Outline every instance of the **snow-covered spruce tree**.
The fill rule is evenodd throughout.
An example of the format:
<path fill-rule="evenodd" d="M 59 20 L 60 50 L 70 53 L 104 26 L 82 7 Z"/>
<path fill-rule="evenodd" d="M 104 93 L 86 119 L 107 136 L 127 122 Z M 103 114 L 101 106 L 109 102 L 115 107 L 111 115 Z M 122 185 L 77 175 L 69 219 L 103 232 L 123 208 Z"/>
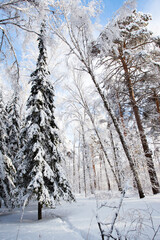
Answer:
<path fill-rule="evenodd" d="M 8 117 L 7 132 L 7 153 L 8 155 L 12 160 L 15 166 L 17 167 L 17 165 L 15 161 L 14 163 L 15 157 L 19 149 L 20 145 L 20 118 L 18 100 L 19 100 L 18 95 L 18 93 L 15 93 L 11 100 L 8 104 L 6 108 L 7 113 Z"/>
<path fill-rule="evenodd" d="M 58 129 L 55 122 L 54 111 L 54 88 L 47 79 L 49 73 L 47 69 L 47 57 L 45 43 L 45 23 L 42 23 L 38 40 L 39 42 L 38 49 L 39 47 L 39 53 L 36 70 L 31 75 L 31 92 L 27 102 L 27 108 L 26 125 L 23 134 L 26 140 L 25 144 L 19 152 L 17 158 L 20 164 L 18 168 L 18 179 L 20 203 L 27 202 L 34 196 L 38 202 L 38 219 L 42 219 L 42 209 L 43 205 L 52 207 L 62 199 L 70 202 L 74 200 L 71 190 L 63 172 L 63 170 L 60 164 L 62 158 L 58 150 L 59 139 L 57 131 Z"/>
<path fill-rule="evenodd" d="M 2 95 L 0 92 L 0 204 L 1 206 L 1 201 L 3 201 L 6 207 L 11 207 L 12 196 L 14 187 L 14 176 L 16 172 L 11 160 L 6 154 L 7 148 L 6 143 L 7 135 L 6 131 L 7 127 L 7 117 L 4 104 L 2 97 Z"/>

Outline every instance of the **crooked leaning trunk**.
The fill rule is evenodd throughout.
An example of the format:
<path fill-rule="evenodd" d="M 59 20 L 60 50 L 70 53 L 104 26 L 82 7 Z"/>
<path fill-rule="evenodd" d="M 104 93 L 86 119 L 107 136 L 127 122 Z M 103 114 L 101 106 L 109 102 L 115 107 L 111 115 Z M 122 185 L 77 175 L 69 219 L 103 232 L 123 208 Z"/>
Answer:
<path fill-rule="evenodd" d="M 155 169 L 152 157 L 152 152 L 149 148 L 149 146 L 147 140 L 142 123 L 139 112 L 139 109 L 136 103 L 134 92 L 128 69 L 124 59 L 121 56 L 121 60 L 125 74 L 126 85 L 127 85 L 129 93 L 131 103 L 134 114 L 139 132 L 142 145 L 143 149 L 146 159 L 147 167 L 149 175 L 153 193 L 154 194 L 160 193 L 160 187 Z"/>
<path fill-rule="evenodd" d="M 102 99 L 104 106 L 112 120 L 115 128 L 119 136 L 122 146 L 127 158 L 132 172 L 134 177 L 135 181 L 136 182 L 139 195 L 140 198 L 144 198 L 145 197 L 141 184 L 138 174 L 134 165 L 134 162 L 130 154 L 127 146 L 123 135 L 119 127 L 117 120 L 114 115 L 111 108 L 110 107 L 105 97 L 96 81 L 96 80 L 91 70 L 89 69 L 88 68 L 88 73 L 89 73 L 96 88 Z"/>

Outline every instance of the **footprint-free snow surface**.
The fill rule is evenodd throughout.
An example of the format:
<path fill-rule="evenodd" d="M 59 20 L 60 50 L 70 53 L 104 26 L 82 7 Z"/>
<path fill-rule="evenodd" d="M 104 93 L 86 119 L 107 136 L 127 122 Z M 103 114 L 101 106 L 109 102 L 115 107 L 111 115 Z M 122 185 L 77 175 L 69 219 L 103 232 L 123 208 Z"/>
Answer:
<path fill-rule="evenodd" d="M 102 229 L 106 235 L 109 233 L 118 240 L 118 234 L 122 239 L 133 240 L 148 240 L 146 239 L 160 240 L 160 194 L 154 196 L 150 196 L 140 199 L 137 197 L 125 197 L 121 208 L 113 228 L 113 231 L 111 232 L 111 227 L 114 221 L 120 200 L 120 197 L 114 197 L 110 195 L 103 195 L 99 194 L 99 196 L 87 198 L 81 196 L 77 196 L 77 202 L 70 204 L 65 202 L 53 209 L 43 208 L 43 219 L 38 221 L 37 218 L 37 203 L 31 203 L 25 208 L 23 214 L 21 209 L 16 209 L 9 211 L 3 207 L 0 210 L 0 240 L 102 240 L 97 221 L 100 221 Z"/>

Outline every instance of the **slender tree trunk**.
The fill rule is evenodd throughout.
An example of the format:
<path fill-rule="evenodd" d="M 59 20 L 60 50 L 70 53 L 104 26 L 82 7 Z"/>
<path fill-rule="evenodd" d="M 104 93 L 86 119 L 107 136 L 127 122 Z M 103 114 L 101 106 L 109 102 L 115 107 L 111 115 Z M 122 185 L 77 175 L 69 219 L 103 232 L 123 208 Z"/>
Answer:
<path fill-rule="evenodd" d="M 122 180 L 120 171 L 119 162 L 117 158 L 116 150 L 114 142 L 112 133 L 111 129 L 109 129 L 111 142 L 112 147 L 115 161 L 114 160 L 115 164 L 115 170 L 117 177 L 118 175 L 118 180 L 121 187 L 121 191 L 122 189 Z"/>
<path fill-rule="evenodd" d="M 127 132 L 124 121 L 123 113 L 122 108 L 120 103 L 118 91 L 116 89 L 116 94 L 118 102 L 119 111 L 121 122 L 124 130 L 123 133 L 124 131 L 124 136 L 127 136 Z"/>
<path fill-rule="evenodd" d="M 87 195 L 87 190 L 86 175 L 86 164 L 85 153 L 84 144 L 83 140 L 84 142 L 83 133 L 83 127 L 82 129 L 82 153 L 83 161 L 82 159 L 83 163 L 83 178 L 84 186 L 85 198 Z"/>
<path fill-rule="evenodd" d="M 38 220 L 41 220 L 42 218 L 42 205 L 39 201 L 38 203 Z"/>
<path fill-rule="evenodd" d="M 96 169 L 93 157 L 92 159 L 92 164 L 94 177 L 94 188 L 96 189 L 97 186 L 96 181 Z"/>
<path fill-rule="evenodd" d="M 112 120 L 115 128 L 118 134 L 123 148 L 127 158 L 132 172 L 136 182 L 139 195 L 140 198 L 144 198 L 145 197 L 140 180 L 138 174 L 138 173 L 134 165 L 133 159 L 132 158 L 130 154 L 127 146 L 123 135 L 118 124 L 117 119 L 116 119 L 112 110 L 110 107 L 108 102 L 105 96 L 99 86 L 97 82 L 96 81 L 95 77 L 92 72 L 91 69 L 88 69 L 88 73 L 89 73 L 96 88 L 98 92 L 101 97 L 104 104 L 104 106 Z"/>
<path fill-rule="evenodd" d="M 82 127 L 82 134 L 83 142 L 84 154 L 86 162 L 88 174 L 89 176 L 90 190 L 92 195 L 94 193 L 92 184 L 92 180 L 90 168 L 89 164 L 88 157 L 87 149 L 85 136 L 83 124 Z"/>
<path fill-rule="evenodd" d="M 83 176 L 84 186 L 85 198 L 87 196 L 87 192 L 86 179 L 86 172 L 85 165 L 85 161 L 84 148 L 83 151 Z"/>
<path fill-rule="evenodd" d="M 148 171 L 152 188 L 153 195 L 154 194 L 160 193 L 160 187 L 155 169 L 152 157 L 152 153 L 149 147 L 147 140 L 142 123 L 139 112 L 139 108 L 138 107 L 135 99 L 134 92 L 128 69 L 127 66 L 123 57 L 121 57 L 121 60 L 125 74 L 126 85 L 127 85 L 129 93 L 131 103 L 136 121 L 139 132 L 140 137 L 144 153 L 146 158 L 147 166 Z"/>
<path fill-rule="evenodd" d="M 79 134 L 79 139 L 78 152 L 78 191 L 80 195 L 81 191 L 81 183 L 80 170 L 80 166 L 81 168 L 80 163 L 81 162 L 80 159 L 81 159 L 80 156 L 80 132 Z"/>
<path fill-rule="evenodd" d="M 99 170 L 99 176 L 100 186 L 100 190 L 102 190 L 102 182 L 103 184 L 102 178 L 103 180 L 102 175 L 102 162 L 101 160 L 99 164 L 99 168 L 100 172 Z"/>
<path fill-rule="evenodd" d="M 96 181 L 96 169 L 94 159 L 92 157 L 92 165 L 94 178 L 93 181 L 94 179 L 94 188 L 96 189 L 97 186 Z"/>
<path fill-rule="evenodd" d="M 92 144 L 91 145 L 90 147 L 91 151 L 91 157 L 92 161 L 91 159 L 92 163 L 93 172 L 94 178 L 93 176 L 94 180 L 93 178 L 94 184 L 94 188 L 95 190 L 97 186 L 96 185 L 96 170 L 94 158 L 94 149 L 93 151 L 94 148 Z"/>
<path fill-rule="evenodd" d="M 75 160 L 75 136 L 74 138 L 73 151 L 73 190 L 75 193 L 76 189 L 76 173 Z"/>
<path fill-rule="evenodd" d="M 108 190 L 109 192 L 111 190 L 111 186 L 110 181 L 108 175 L 106 164 L 105 159 L 103 155 L 101 156 L 100 154 L 100 157 L 103 163 L 104 167 L 104 169 L 106 177 Z"/>

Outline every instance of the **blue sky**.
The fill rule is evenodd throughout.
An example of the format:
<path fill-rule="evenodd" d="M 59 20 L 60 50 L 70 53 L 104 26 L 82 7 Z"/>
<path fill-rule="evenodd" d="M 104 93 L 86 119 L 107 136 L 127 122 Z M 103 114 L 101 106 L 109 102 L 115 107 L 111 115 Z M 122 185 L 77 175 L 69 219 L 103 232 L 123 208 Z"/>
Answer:
<path fill-rule="evenodd" d="M 152 19 L 150 26 L 150 29 L 156 34 L 160 35 L 160 0 L 137 0 L 137 9 L 145 13 L 150 13 L 152 16 L 153 21 Z M 102 13 L 101 20 L 103 23 L 107 23 L 107 20 L 112 17 L 117 10 L 122 6 L 125 1 L 126 0 L 102 0 L 104 5 L 104 12 Z"/>

